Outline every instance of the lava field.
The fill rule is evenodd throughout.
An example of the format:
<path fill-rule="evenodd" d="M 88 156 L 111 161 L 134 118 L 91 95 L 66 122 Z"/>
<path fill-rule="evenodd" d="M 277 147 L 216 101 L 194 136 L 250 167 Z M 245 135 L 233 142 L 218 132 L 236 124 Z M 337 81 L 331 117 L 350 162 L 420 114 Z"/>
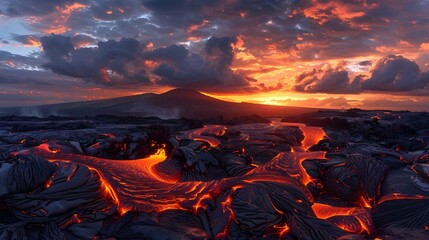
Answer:
<path fill-rule="evenodd" d="M 346 111 L 322 111 L 283 119 L 241 118 L 228 123 L 212 121 L 208 122 L 184 119 L 168 120 L 149 118 L 102 116 L 81 118 L 53 117 L 45 118 L 23 117 L 0 117 L 0 239 L 244 239 L 429 239 L 429 113 L 366 111 L 353 109 Z"/>

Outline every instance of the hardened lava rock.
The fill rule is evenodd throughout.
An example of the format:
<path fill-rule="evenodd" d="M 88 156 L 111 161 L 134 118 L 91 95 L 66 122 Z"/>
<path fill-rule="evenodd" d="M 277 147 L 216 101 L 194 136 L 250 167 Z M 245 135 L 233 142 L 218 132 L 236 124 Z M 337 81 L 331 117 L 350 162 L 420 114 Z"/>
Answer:
<path fill-rule="evenodd" d="M 1 214 L 7 219 L 0 225 L 0 229 L 4 229 L 3 233 L 12 238 L 21 239 L 36 239 L 40 238 L 51 239 L 55 236 L 69 236 L 73 238 L 88 239 L 97 234 L 102 225 L 103 220 L 116 212 L 117 202 L 111 190 L 107 188 L 101 175 L 96 170 L 92 170 L 85 166 L 76 164 L 72 162 L 50 162 L 45 159 L 35 156 L 27 155 L 17 157 L 6 163 L 2 161 L 1 174 L 6 174 L 8 179 L 7 184 L 1 185 L 1 199 L 6 208 Z"/>
<path fill-rule="evenodd" d="M 256 118 L 238 120 L 238 125 L 204 125 L 200 121 L 185 120 L 161 120 L 156 118 L 112 117 L 70 118 L 54 117 L 46 119 L 10 117 L 0 118 L 0 239 L 224 239 L 242 240 L 247 239 L 429 239 L 429 181 L 428 114 L 401 112 L 362 111 L 357 109 L 346 111 L 322 111 L 310 114 L 297 121 L 322 125 L 326 130 L 304 126 L 293 127 L 288 123 L 271 122 L 253 123 Z"/>

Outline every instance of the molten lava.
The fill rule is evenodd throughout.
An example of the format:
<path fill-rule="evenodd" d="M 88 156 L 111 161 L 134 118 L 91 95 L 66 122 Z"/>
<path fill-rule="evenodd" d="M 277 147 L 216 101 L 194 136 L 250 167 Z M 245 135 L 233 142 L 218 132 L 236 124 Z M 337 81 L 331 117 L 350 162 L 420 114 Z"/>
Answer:
<path fill-rule="evenodd" d="M 314 203 L 312 207 L 314 212 L 318 218 L 325 219 L 336 218 L 336 221 L 331 221 L 340 228 L 348 232 L 357 234 L 365 232 L 370 234 L 374 231 L 372 228 L 372 223 L 370 213 L 367 208 L 347 207 L 334 207 L 329 205 L 318 203 Z"/>
<path fill-rule="evenodd" d="M 207 125 L 202 128 L 186 131 L 181 134 L 181 135 L 177 136 L 177 139 L 181 140 L 182 139 L 188 139 L 192 140 L 205 142 L 209 143 L 211 147 L 217 147 L 220 143 L 220 141 L 215 137 L 217 136 L 221 136 L 225 133 L 226 127 L 221 125 Z"/>
<path fill-rule="evenodd" d="M 335 207 L 314 202 L 313 196 L 305 186 L 312 181 L 302 165 L 303 161 L 310 158 L 325 159 L 325 152 L 307 152 L 308 148 L 316 144 L 326 136 L 321 128 L 309 127 L 301 124 L 275 123 L 270 125 L 299 126 L 305 136 L 301 147 L 295 145 L 291 152 L 284 152 L 279 154 L 270 161 L 253 169 L 243 176 L 233 177 L 207 182 L 179 182 L 182 168 L 173 165 L 166 152 L 165 146 L 161 146 L 157 153 L 146 158 L 131 160 L 111 160 L 88 156 L 64 153 L 55 148 L 51 147 L 49 142 L 44 143 L 37 147 L 25 150 L 25 154 L 36 154 L 52 161 L 73 161 L 87 166 L 99 175 L 101 180 L 101 188 L 106 197 L 112 198 L 118 206 L 118 213 L 123 214 L 131 210 L 147 212 L 152 211 L 160 212 L 169 209 L 180 209 L 196 212 L 201 208 L 205 209 L 208 201 L 212 200 L 227 189 L 233 192 L 256 182 L 270 182 L 294 185 L 302 191 L 312 205 L 312 209 L 317 217 L 329 221 L 348 232 L 353 233 L 372 232 L 371 218 L 366 204 L 362 202 L 363 208 L 351 207 Z M 209 143 L 211 147 L 217 147 L 221 142 L 217 137 L 225 135 L 226 126 L 211 125 L 198 129 L 184 132 L 176 138 L 180 139 L 191 139 Z M 231 196 L 227 196 L 222 203 L 222 209 L 225 214 L 229 214 L 229 221 L 234 220 L 234 213 L 231 206 L 233 200 Z M 286 222 L 274 226 L 280 237 L 289 233 L 290 229 Z M 216 233 L 218 237 L 227 236 L 227 228 L 223 232 Z M 395 195 L 390 197 L 397 199 L 403 197 Z M 49 187 L 51 182 L 47 181 L 45 188 Z M 79 217 L 75 216 L 74 221 L 79 222 Z M 386 197 L 379 202 L 390 200 Z M 297 198 L 298 203 L 303 201 Z M 283 214 L 279 209 L 279 214 Z"/>
<path fill-rule="evenodd" d="M 303 132 L 305 137 L 302 143 L 302 147 L 306 150 L 310 148 L 312 146 L 316 144 L 321 140 L 323 140 L 326 136 L 325 132 L 320 128 L 305 126 L 300 126 L 300 128 Z"/>

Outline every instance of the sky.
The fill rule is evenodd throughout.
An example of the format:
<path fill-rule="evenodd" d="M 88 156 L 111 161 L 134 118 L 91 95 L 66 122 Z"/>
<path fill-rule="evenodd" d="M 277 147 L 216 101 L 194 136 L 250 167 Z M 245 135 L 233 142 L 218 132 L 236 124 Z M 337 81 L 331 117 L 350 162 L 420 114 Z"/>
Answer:
<path fill-rule="evenodd" d="M 101 99 L 153 92 L 158 94 L 177 87 L 195 89 L 223 100 L 306 107 L 384 109 L 420 111 L 429 111 L 429 0 L 340 0 L 334 1 L 262 0 L 144 0 L 0 0 L 0 106 L 20 106 Z"/>

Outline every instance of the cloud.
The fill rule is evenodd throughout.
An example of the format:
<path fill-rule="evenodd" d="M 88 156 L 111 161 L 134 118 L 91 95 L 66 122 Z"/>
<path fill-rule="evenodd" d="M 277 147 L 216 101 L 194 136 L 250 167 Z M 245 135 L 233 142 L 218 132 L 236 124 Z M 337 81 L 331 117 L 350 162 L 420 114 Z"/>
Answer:
<path fill-rule="evenodd" d="M 424 89 L 429 84 L 429 72 L 422 72 L 417 63 L 401 56 L 389 55 L 378 60 L 370 72 L 370 77 L 366 78 L 362 75 L 358 75 L 351 81 L 349 72 L 341 64 L 335 67 L 328 65 L 321 69 L 315 69 L 308 71 L 302 73 L 296 77 L 293 89 L 300 92 L 319 93 L 358 93 L 370 91 L 383 92 L 411 92 Z M 364 60 L 360 65 L 368 65 L 371 63 Z"/>
<path fill-rule="evenodd" d="M 40 39 L 42 44 L 43 50 L 45 54 L 51 61 L 55 61 L 63 59 L 70 57 L 71 54 L 75 49 L 70 37 L 68 37 L 60 35 L 54 35 L 54 34 L 49 36 L 45 36 Z"/>
<path fill-rule="evenodd" d="M 365 60 L 367 61 L 363 61 L 359 62 L 359 66 L 371 66 L 372 65 L 372 61 L 371 61 Z"/>
<path fill-rule="evenodd" d="M 315 98 L 311 98 L 300 100 L 294 100 L 290 99 L 282 100 L 277 100 L 276 102 L 284 105 L 293 106 L 308 106 L 312 107 L 333 108 L 348 108 L 352 105 L 350 105 L 350 101 L 344 97 L 329 97 L 320 99 Z"/>
<path fill-rule="evenodd" d="M 115 85 L 140 82 L 149 82 L 146 72 L 144 61 L 141 54 L 147 46 L 134 39 L 124 38 L 119 41 L 110 40 L 106 42 L 99 42 L 95 48 L 75 48 L 70 37 L 59 35 L 49 35 L 41 38 L 42 45 L 45 55 L 50 61 L 42 65 L 58 74 L 69 76 L 107 85 Z"/>
<path fill-rule="evenodd" d="M 359 100 L 355 99 L 349 99 L 348 97 L 344 97 L 339 97 L 314 98 L 300 99 L 302 100 L 293 99 L 273 100 L 273 102 L 283 105 L 292 106 L 303 106 L 319 108 L 347 109 L 352 108 L 370 109 L 389 110 L 400 110 L 423 111 L 427 111 L 428 104 L 427 103 L 428 99 L 425 97 L 410 98 L 406 96 L 393 97 L 389 98 L 376 97 L 370 96 L 364 99 Z"/>
<path fill-rule="evenodd" d="M 362 79 L 361 76 L 357 76 L 352 82 L 349 78 L 349 73 L 341 66 L 332 67 L 331 65 L 327 65 L 322 69 L 314 70 L 305 72 L 297 76 L 295 82 L 294 90 L 301 92 L 320 93 L 355 93 L 359 92 Z"/>
<path fill-rule="evenodd" d="M 13 41 L 14 40 L 23 44 L 25 45 L 23 46 L 38 47 L 41 45 L 39 37 L 35 35 L 16 35 L 13 37 Z"/>
<path fill-rule="evenodd" d="M 411 98 L 403 99 L 388 99 L 375 98 L 371 99 L 365 99 L 357 103 L 357 107 L 365 109 L 380 109 L 385 110 L 383 109 L 392 110 L 400 110 L 423 111 L 427 111 L 428 109 L 428 99 L 409 99 Z"/>
<path fill-rule="evenodd" d="M 192 25 L 202 23 L 205 17 L 203 12 L 205 8 L 209 8 L 214 9 L 221 4 L 222 1 L 216 0 L 202 0 L 198 1 L 176 0 L 144 0 L 142 2 L 143 6 L 151 11 L 155 18 L 157 22 L 165 26 L 172 26 L 184 29 L 186 29 Z"/>
<path fill-rule="evenodd" d="M 137 14 L 139 14 L 143 11 L 142 6 L 139 0 L 129 0 L 125 1 L 109 0 L 105 0 L 101 1 L 94 1 L 90 8 L 94 18 L 102 20 L 116 20 L 120 19 L 129 18 Z"/>
<path fill-rule="evenodd" d="M 389 55 L 377 61 L 373 70 L 372 69 L 371 77 L 363 82 L 362 87 L 365 90 L 381 91 L 402 92 L 423 89 L 429 82 L 429 72 L 422 72 L 419 66 L 415 62 L 401 56 Z"/>
<path fill-rule="evenodd" d="M 45 61 L 44 67 L 63 76 L 72 76 L 77 84 L 82 84 L 81 78 L 87 81 L 83 85 L 92 83 L 119 88 L 125 86 L 173 86 L 199 88 L 208 91 L 240 92 L 273 91 L 286 89 L 307 93 L 336 93 L 343 94 L 369 92 L 408 95 L 429 95 L 429 87 L 426 83 L 429 67 L 427 53 L 429 36 L 427 14 L 429 10 L 429 2 L 420 0 L 358 1 L 343 0 L 333 1 L 264 0 L 258 1 L 236 0 L 133 0 L 126 1 L 105 0 L 38 0 L 4 0 L 0 6 L 0 17 L 7 22 L 0 49 L 25 55 L 36 48 L 22 48 L 28 46 L 36 47 L 41 44 L 40 37 L 54 32 L 65 36 L 46 39 L 43 54 L 37 59 L 20 59 L 16 56 L 1 55 L 0 68 L 37 69 Z M 373 59 L 392 54 L 400 54 L 416 61 L 420 68 L 405 60 L 396 59 L 380 64 Z M 344 66 L 329 65 L 320 69 L 310 70 L 324 62 L 333 63 L 343 59 L 354 63 Z M 224 38 L 211 36 L 238 36 L 247 43 L 241 47 L 232 37 Z M 297 68 L 304 73 L 294 79 L 289 79 Z M 151 51 L 146 45 L 150 42 L 153 46 Z M 367 76 L 355 76 L 364 73 L 368 72 Z"/>
<path fill-rule="evenodd" d="M 9 52 L 0 50 L 0 69 L 4 68 L 8 69 L 12 68 L 13 69 L 37 69 L 40 64 L 41 64 L 40 60 L 34 57 L 28 56 L 24 56 L 16 54 L 13 54 Z"/>
<path fill-rule="evenodd" d="M 91 45 L 96 43 L 96 39 L 90 36 L 81 34 L 78 34 L 71 37 L 71 40 L 73 44 L 76 48 L 87 47 L 85 46 Z"/>
<path fill-rule="evenodd" d="M 232 64 L 235 54 L 234 49 L 241 46 L 243 43 L 239 37 L 212 37 L 206 42 L 204 50 L 198 54 L 192 53 L 183 46 L 174 45 L 164 48 L 159 48 L 146 54 L 147 58 L 156 62 L 160 65 L 154 69 L 152 72 L 161 78 L 156 83 L 177 87 L 194 88 L 201 90 L 231 91 L 231 88 L 244 87 L 250 87 L 250 81 L 253 81 L 242 74 L 234 71 L 230 68 Z M 222 90 L 222 87 L 227 88 Z"/>
<path fill-rule="evenodd" d="M 54 1 L 46 0 L 35 1 L 29 0 L 5 0 L 1 2 L 3 7 L 0 9 L 3 14 L 10 16 L 42 16 L 53 12 L 60 8 L 73 5 L 75 3 L 82 3 L 90 2 L 86 0 L 58 0 Z"/>
<path fill-rule="evenodd" d="M 243 40 L 239 37 L 213 37 L 208 39 L 203 50 L 198 53 L 191 52 L 182 45 L 174 45 L 153 49 L 153 44 L 141 42 L 130 38 L 123 38 L 118 41 L 99 42 L 95 48 L 78 48 L 72 43 L 72 38 L 60 35 L 49 35 L 41 38 L 42 46 L 46 57 L 49 61 L 42 66 L 58 74 L 82 79 L 109 86 L 114 86 L 126 84 L 153 84 L 213 91 L 235 91 L 244 88 L 255 91 L 259 89 L 265 91 L 277 89 L 282 86 L 268 87 L 264 84 L 252 87 L 250 83 L 256 81 L 247 77 L 242 73 L 232 70 L 231 66 L 235 56 L 235 49 L 243 46 Z"/>

